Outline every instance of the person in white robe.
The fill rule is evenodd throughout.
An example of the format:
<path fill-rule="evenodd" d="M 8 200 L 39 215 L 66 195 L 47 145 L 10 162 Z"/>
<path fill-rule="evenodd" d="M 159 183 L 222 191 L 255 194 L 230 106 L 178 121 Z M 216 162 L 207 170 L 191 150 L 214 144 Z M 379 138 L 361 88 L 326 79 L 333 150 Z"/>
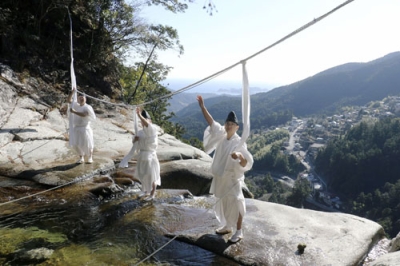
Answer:
<path fill-rule="evenodd" d="M 157 128 L 152 122 L 149 114 L 144 110 L 141 111 L 140 108 L 136 108 L 136 112 L 141 122 L 142 126 L 142 130 L 139 130 L 133 140 L 133 143 L 138 142 L 137 150 L 138 154 L 136 155 L 137 161 L 135 172 L 134 176 L 139 179 L 141 183 L 144 200 L 149 201 L 153 200 L 155 196 L 157 186 L 161 185 L 160 170 L 160 165 L 157 156 L 156 150 L 158 146 L 158 141 Z"/>
<path fill-rule="evenodd" d="M 211 167 L 211 171 L 213 178 L 209 193 L 216 195 L 217 201 L 214 207 L 214 210 L 217 220 L 223 225 L 215 231 L 219 234 L 226 234 L 232 232 L 232 228 L 236 228 L 236 232 L 229 239 L 229 241 L 235 243 L 243 238 L 242 225 L 243 218 L 246 212 L 246 207 L 242 187 L 245 186 L 244 181 L 244 173 L 252 168 L 253 162 L 253 158 L 247 149 L 247 145 L 244 143 L 240 145 L 241 138 L 236 133 L 239 128 L 238 121 L 234 112 L 230 112 L 225 122 L 224 126 L 214 120 L 206 108 L 202 96 L 198 95 L 197 99 L 202 112 L 209 126 L 205 129 L 203 141 L 205 152 L 209 154 L 215 150 Z"/>
<path fill-rule="evenodd" d="M 92 107 L 86 103 L 86 98 L 84 95 L 80 95 L 77 97 L 77 101 L 73 101 L 73 96 L 76 91 L 74 87 L 70 93 L 68 97 L 68 101 L 70 104 L 70 109 L 69 111 L 72 116 L 70 127 L 72 128 L 69 138 L 69 143 L 72 148 L 77 152 L 80 158 L 76 163 L 84 163 L 86 156 L 88 164 L 93 163 L 93 153 L 94 145 L 93 132 L 89 122 L 96 120 L 96 116 Z"/>

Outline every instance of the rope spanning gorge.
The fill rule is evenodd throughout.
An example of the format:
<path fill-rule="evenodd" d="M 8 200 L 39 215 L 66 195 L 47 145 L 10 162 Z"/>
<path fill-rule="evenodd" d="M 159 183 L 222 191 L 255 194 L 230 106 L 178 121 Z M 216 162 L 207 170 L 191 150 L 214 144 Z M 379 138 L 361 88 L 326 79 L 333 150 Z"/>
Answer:
<path fill-rule="evenodd" d="M 87 97 L 97 101 L 116 106 L 120 106 L 129 109 L 133 109 L 139 106 L 144 106 L 161 99 L 167 98 L 184 92 L 194 88 L 217 77 L 239 65 L 242 64 L 243 70 L 242 111 L 246 110 L 247 114 L 243 115 L 243 117 L 249 119 L 248 115 L 249 113 L 249 104 L 247 109 L 245 102 L 250 102 L 249 98 L 247 74 L 245 67 L 246 62 L 266 51 L 276 46 L 317 23 L 355 0 L 348 0 L 328 12 L 304 25 L 268 46 L 244 59 L 229 66 L 196 82 L 182 88 L 178 90 L 144 103 L 136 105 L 131 105 L 123 103 L 114 103 L 97 98 L 86 94 L 80 91 L 76 90 L 78 93 L 83 94 Z M 0 204 L 1 206 L 41 194 L 82 181 L 83 179 L 76 180 L 33 194 L 6 202 Z M 75 75 L 73 65 L 73 60 L 72 27 L 72 23 L 70 19 L 71 35 L 71 85 L 76 89 Z M 178 237 L 179 236 L 174 236 L 172 239 L 135 265 L 139 265 L 152 257 Z M 49 141 L 21 155 L 22 157 L 27 154 L 32 152 L 44 146 L 49 143 Z M 249 125 L 244 138 L 244 142 L 247 137 L 249 132 Z M 225 195 L 216 201 L 213 205 L 215 205 L 226 196 Z M 208 208 L 203 211 L 208 212 Z M 237 185 L 236 183 L 232 188 Z"/>
<path fill-rule="evenodd" d="M 147 102 L 142 103 L 134 106 L 133 107 L 140 106 L 144 106 L 161 99 L 167 98 L 184 92 L 194 88 L 215 78 L 221 75 L 239 65 L 244 64 L 251 59 L 276 46 L 319 22 L 330 15 L 347 5 L 356 0 L 348 0 L 334 8 L 328 12 L 316 18 L 283 37 L 270 45 L 251 55 L 246 58 L 208 76 L 198 81 L 188 85 L 180 89 L 170 93 Z M 121 104 L 108 102 L 98 98 L 87 95 L 86 96 L 92 99 L 105 103 L 118 106 L 130 107 L 132 108 L 132 105 L 125 104 Z"/>

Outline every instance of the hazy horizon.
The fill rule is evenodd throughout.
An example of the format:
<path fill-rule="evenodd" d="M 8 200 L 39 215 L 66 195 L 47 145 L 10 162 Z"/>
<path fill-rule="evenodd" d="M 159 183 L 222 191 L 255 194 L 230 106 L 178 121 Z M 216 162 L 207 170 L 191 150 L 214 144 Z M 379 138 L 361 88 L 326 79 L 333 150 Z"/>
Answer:
<path fill-rule="evenodd" d="M 222 80 L 211 80 L 207 82 L 185 91 L 187 93 L 210 93 L 221 94 L 240 95 L 242 90 L 242 81 Z M 169 89 L 173 91 L 179 90 L 196 82 L 199 80 L 189 79 L 168 79 L 162 84 Z M 280 85 L 269 84 L 265 83 L 255 82 L 249 82 L 250 94 L 254 94 L 262 92 L 266 92 Z"/>

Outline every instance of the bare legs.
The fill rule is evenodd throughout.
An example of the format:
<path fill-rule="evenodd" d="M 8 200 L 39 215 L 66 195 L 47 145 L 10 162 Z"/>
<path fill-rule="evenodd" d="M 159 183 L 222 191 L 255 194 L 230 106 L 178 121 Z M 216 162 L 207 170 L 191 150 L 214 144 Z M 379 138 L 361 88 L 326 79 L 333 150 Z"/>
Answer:
<path fill-rule="evenodd" d="M 237 230 L 241 230 L 242 226 L 242 224 L 243 218 L 241 214 L 239 212 L 239 215 L 237 223 Z"/>
<path fill-rule="evenodd" d="M 84 163 L 85 152 L 78 146 L 75 146 L 75 149 L 78 154 L 79 154 L 80 158 L 77 162 L 78 163 Z M 93 149 L 91 149 L 89 154 L 87 156 L 87 163 L 92 163 L 93 161 L 92 156 L 93 158 Z"/>
<path fill-rule="evenodd" d="M 152 184 L 152 189 L 150 195 L 150 197 L 154 198 L 156 189 L 156 185 L 154 181 Z"/>
<path fill-rule="evenodd" d="M 242 222 L 243 218 L 241 214 L 239 214 L 239 217 L 237 223 L 237 230 L 233 236 L 232 234 L 232 236 L 229 240 L 230 242 L 235 243 L 239 241 L 243 238 L 243 234 L 241 228 L 242 226 Z"/>
<path fill-rule="evenodd" d="M 156 185 L 154 181 L 152 184 L 152 188 L 149 196 L 146 191 L 144 195 L 145 199 L 143 200 L 148 201 L 150 201 L 154 199 L 156 190 Z"/>
<path fill-rule="evenodd" d="M 93 151 L 91 148 L 90 153 L 91 154 L 89 154 L 87 162 L 90 163 L 94 162 L 93 161 L 92 157 L 93 155 Z"/>

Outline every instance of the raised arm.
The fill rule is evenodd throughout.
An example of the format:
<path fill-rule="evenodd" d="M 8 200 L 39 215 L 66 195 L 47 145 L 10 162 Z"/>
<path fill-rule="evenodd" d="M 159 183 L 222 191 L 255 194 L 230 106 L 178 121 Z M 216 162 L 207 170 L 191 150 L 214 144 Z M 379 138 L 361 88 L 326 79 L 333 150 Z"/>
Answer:
<path fill-rule="evenodd" d="M 76 92 L 76 88 L 74 87 L 69 94 L 67 99 L 68 103 L 72 103 L 72 97 L 75 92 Z"/>
<path fill-rule="evenodd" d="M 206 108 L 204 104 L 204 101 L 201 95 L 199 95 L 198 94 L 197 99 L 198 102 L 204 117 L 209 125 L 211 126 L 214 120 L 213 119 L 213 118 Z"/>
<path fill-rule="evenodd" d="M 141 121 L 143 127 L 148 127 L 149 124 L 148 120 L 143 117 L 141 113 L 141 108 L 136 108 L 136 112 L 138 116 Z"/>

